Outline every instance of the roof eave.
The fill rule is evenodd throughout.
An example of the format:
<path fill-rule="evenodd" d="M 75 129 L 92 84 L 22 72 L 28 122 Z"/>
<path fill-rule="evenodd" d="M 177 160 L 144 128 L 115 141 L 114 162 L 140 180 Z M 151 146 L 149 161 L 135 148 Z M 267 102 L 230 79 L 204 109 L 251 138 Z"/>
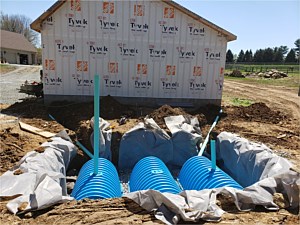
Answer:
<path fill-rule="evenodd" d="M 237 39 L 237 36 L 220 27 L 209 21 L 200 16 L 193 12 L 181 5 L 173 1 L 169 0 L 161 0 L 165 3 L 188 15 L 194 19 L 217 31 L 224 35 L 226 38 L 228 42 L 233 41 Z"/>
<path fill-rule="evenodd" d="M 38 32 L 41 32 L 42 28 L 41 26 L 42 26 L 43 21 L 53 14 L 58 8 L 68 0 L 60 0 L 56 2 L 46 11 L 34 21 L 30 24 L 31 29 L 32 29 Z"/>
<path fill-rule="evenodd" d="M 37 53 L 37 52 L 36 48 L 35 50 L 21 49 L 13 48 L 9 47 L 5 47 L 1 46 L 2 51 L 3 50 L 7 49 L 7 50 L 22 51 L 32 53 Z"/>

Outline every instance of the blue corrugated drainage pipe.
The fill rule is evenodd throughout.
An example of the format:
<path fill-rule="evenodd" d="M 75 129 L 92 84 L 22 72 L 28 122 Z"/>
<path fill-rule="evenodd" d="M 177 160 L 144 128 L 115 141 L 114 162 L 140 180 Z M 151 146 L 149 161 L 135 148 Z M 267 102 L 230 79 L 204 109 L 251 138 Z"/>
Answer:
<path fill-rule="evenodd" d="M 158 158 L 153 156 L 149 156 L 142 159 L 135 165 L 133 169 L 130 177 L 129 186 L 131 192 L 150 189 L 155 190 L 162 192 L 167 192 L 176 194 L 182 191 L 181 190 L 176 182 L 173 178 L 170 172 L 164 163 Z"/>
<path fill-rule="evenodd" d="M 210 160 L 203 156 L 194 156 L 185 162 L 179 174 L 179 181 L 182 186 L 184 190 L 199 190 L 216 188 L 221 187 L 231 187 L 239 189 L 243 189 L 244 188 L 240 185 L 227 174 L 219 168 L 217 166 L 215 170 L 211 169 L 211 165 L 212 165 Z"/>
<path fill-rule="evenodd" d="M 75 198 L 76 200 L 80 200 L 85 198 L 94 199 L 101 199 L 108 198 L 121 197 L 121 188 L 118 174 L 116 169 L 113 164 L 109 161 L 103 158 L 98 158 L 98 173 L 94 175 L 94 160 L 92 159 L 86 162 L 81 169 L 73 190 L 71 196 Z"/>

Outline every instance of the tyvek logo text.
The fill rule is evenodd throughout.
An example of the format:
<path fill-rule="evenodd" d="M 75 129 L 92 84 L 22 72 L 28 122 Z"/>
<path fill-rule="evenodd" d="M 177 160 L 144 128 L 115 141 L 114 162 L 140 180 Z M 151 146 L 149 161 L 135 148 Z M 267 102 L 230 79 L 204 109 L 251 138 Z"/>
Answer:
<path fill-rule="evenodd" d="M 48 75 L 50 74 L 46 73 L 44 75 L 44 84 L 47 86 L 60 86 L 63 82 L 61 76 L 57 75 L 53 76 L 54 75 Z"/>
<path fill-rule="evenodd" d="M 186 48 L 181 47 L 177 47 L 179 58 L 181 62 L 189 62 L 194 59 L 195 55 L 196 57 L 196 52 L 192 50 L 193 51 L 188 51 L 184 49 Z"/>
<path fill-rule="evenodd" d="M 177 90 L 175 89 L 179 88 L 179 83 L 177 82 L 173 82 L 161 81 L 162 88 L 166 90 Z"/>
<path fill-rule="evenodd" d="M 149 54 L 150 58 L 154 61 L 162 60 L 166 58 L 167 52 L 167 50 L 162 48 L 155 48 L 155 46 L 153 45 L 149 45 Z"/>
<path fill-rule="evenodd" d="M 63 56 L 73 56 L 76 51 L 76 49 L 75 44 L 65 44 L 63 40 L 55 40 L 56 48 L 57 52 Z"/>
<path fill-rule="evenodd" d="M 114 80 L 107 78 L 104 77 L 103 80 L 104 78 L 104 83 L 105 87 L 116 88 L 121 88 L 122 86 L 122 82 L 119 78 L 118 80 Z"/>
<path fill-rule="evenodd" d="M 68 23 L 69 27 L 76 28 L 86 28 L 88 25 L 88 23 L 87 19 L 78 19 L 70 17 L 68 19 Z"/>
<path fill-rule="evenodd" d="M 145 33 L 147 33 L 149 29 L 149 25 L 146 23 L 138 23 L 134 20 L 136 19 L 131 19 L 130 22 L 130 30 L 136 34 Z"/>
<path fill-rule="evenodd" d="M 137 81 L 134 81 L 135 88 L 144 89 L 148 89 L 152 86 L 152 82 L 150 81 L 141 81 L 135 80 Z"/>
<path fill-rule="evenodd" d="M 120 47 L 119 45 L 120 55 L 125 56 L 136 56 L 134 55 L 138 54 L 138 49 L 136 48 L 128 48 L 121 45 Z"/>
<path fill-rule="evenodd" d="M 189 89 L 193 91 L 201 91 L 205 90 L 206 86 L 206 84 L 204 82 L 200 83 L 197 82 L 193 80 L 191 80 L 189 84 Z"/>
<path fill-rule="evenodd" d="M 89 42 L 88 45 L 89 43 L 89 51 L 91 55 L 99 57 L 103 57 L 107 55 L 108 51 L 108 47 L 104 45 L 102 46 L 97 45 L 93 42 Z"/>
<path fill-rule="evenodd" d="M 188 30 L 189 35 L 193 38 L 200 38 L 205 36 L 205 28 L 203 27 L 198 27 L 194 24 L 193 23 L 189 23 L 187 28 Z"/>
<path fill-rule="evenodd" d="M 205 59 L 213 61 L 219 61 L 221 57 L 221 53 L 218 51 L 212 51 L 211 49 L 207 48 L 204 50 L 205 58 Z"/>

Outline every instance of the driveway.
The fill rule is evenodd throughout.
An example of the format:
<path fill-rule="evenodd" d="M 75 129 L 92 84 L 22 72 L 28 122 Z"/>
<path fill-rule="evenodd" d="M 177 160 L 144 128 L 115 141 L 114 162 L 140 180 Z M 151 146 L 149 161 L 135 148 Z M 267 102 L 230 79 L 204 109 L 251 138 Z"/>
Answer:
<path fill-rule="evenodd" d="M 19 89 L 21 85 L 22 84 L 26 81 L 31 82 L 35 81 L 39 82 L 40 78 L 40 73 L 39 71 L 43 68 L 40 66 L 33 66 L 17 65 L 13 65 L 17 67 L 17 69 L 8 73 L 4 74 L 0 74 L 0 104 L 12 104 L 16 102 L 23 101 L 21 100 L 30 96 L 28 95 L 23 93 L 19 93 L 17 89 Z"/>

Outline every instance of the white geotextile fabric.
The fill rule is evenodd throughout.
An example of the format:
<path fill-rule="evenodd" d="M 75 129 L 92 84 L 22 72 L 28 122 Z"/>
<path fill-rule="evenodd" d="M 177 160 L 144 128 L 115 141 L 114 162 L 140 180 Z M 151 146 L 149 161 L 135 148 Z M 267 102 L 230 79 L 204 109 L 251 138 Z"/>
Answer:
<path fill-rule="evenodd" d="M 287 160 L 274 154 L 270 149 L 263 145 L 252 143 L 231 133 L 223 132 L 218 136 L 217 155 L 219 160 L 223 161 L 231 175 L 241 184 L 248 183 L 253 183 L 242 190 L 239 190 L 228 187 L 212 189 L 207 189 L 199 191 L 190 190 L 184 191 L 179 194 L 162 193 L 152 190 L 140 191 L 126 194 L 126 197 L 130 198 L 149 211 L 155 211 L 155 216 L 167 224 L 175 224 L 181 219 L 185 221 L 192 221 L 196 222 L 200 219 L 208 221 L 219 221 L 224 211 L 216 205 L 216 198 L 217 194 L 223 194 L 231 196 L 237 208 L 244 211 L 251 210 L 257 205 L 263 206 L 270 210 L 277 210 L 278 206 L 273 201 L 273 197 L 274 193 L 282 193 L 291 208 L 295 208 L 299 206 L 300 175 L 297 172 L 290 170 L 291 163 Z M 244 173 L 242 177 L 240 173 Z"/>
<path fill-rule="evenodd" d="M 172 135 L 171 139 L 173 146 L 173 159 L 170 163 L 171 166 L 177 166 L 181 167 L 187 160 L 193 156 L 197 155 L 199 148 L 200 143 L 202 140 L 201 130 L 199 124 L 197 117 L 188 117 L 179 115 L 177 116 L 170 116 L 164 118 L 166 125 L 170 131 Z"/>
<path fill-rule="evenodd" d="M 120 170 L 129 170 L 133 169 L 134 165 L 141 159 L 148 156 L 155 156 L 161 159 L 165 163 L 169 163 L 173 158 L 173 147 L 170 136 L 156 124 L 154 120 L 145 118 L 143 122 L 141 122 L 123 135 L 120 144 L 119 155 L 119 159 L 118 166 Z"/>
<path fill-rule="evenodd" d="M 166 117 L 165 120 L 166 125 L 171 132 L 172 136 L 170 137 L 164 130 L 160 128 L 152 118 L 145 118 L 143 122 L 140 123 L 124 134 L 121 140 L 119 154 L 119 169 L 124 170 L 131 170 L 138 161 L 147 156 L 155 156 L 161 159 L 166 164 L 171 167 L 174 166 L 181 167 L 187 159 L 198 154 L 198 147 L 202 137 L 197 117 L 189 118 L 180 115 L 178 116 L 174 116 Z"/>
<path fill-rule="evenodd" d="M 250 186 L 258 181 L 268 177 L 271 177 L 277 174 L 283 173 L 289 171 L 292 165 L 288 160 L 277 155 L 269 148 L 266 145 L 257 143 L 251 142 L 244 138 L 238 136 L 238 135 L 227 132 L 221 132 L 218 136 L 217 141 L 217 145 L 216 150 L 217 160 L 220 160 L 219 165 L 221 168 L 240 184 L 244 187 Z"/>
<path fill-rule="evenodd" d="M 110 127 L 110 123 L 102 118 L 99 118 L 99 131 L 100 129 L 99 136 L 99 157 L 101 157 L 107 159 L 111 161 L 112 160 L 111 149 L 112 130 Z M 91 145 L 92 146 L 94 146 L 94 133 L 93 131 L 90 137 Z M 94 118 L 93 116 L 90 122 L 91 127 L 94 129 Z"/>
<path fill-rule="evenodd" d="M 20 196 L 8 202 L 7 207 L 11 212 L 15 214 L 19 211 L 26 211 L 46 208 L 51 205 L 68 200 L 74 199 L 67 195 L 66 177 L 66 170 L 71 160 L 77 154 L 77 149 L 70 139 L 65 131 L 63 131 L 50 139 L 53 140 L 44 143 L 40 146 L 45 148 L 43 153 L 39 153 L 34 151 L 28 152 L 18 163 L 13 169 L 3 174 L 0 178 L 0 197 L 7 197 Z M 18 175 L 13 175 L 16 170 L 22 171 L 22 174 Z"/>

